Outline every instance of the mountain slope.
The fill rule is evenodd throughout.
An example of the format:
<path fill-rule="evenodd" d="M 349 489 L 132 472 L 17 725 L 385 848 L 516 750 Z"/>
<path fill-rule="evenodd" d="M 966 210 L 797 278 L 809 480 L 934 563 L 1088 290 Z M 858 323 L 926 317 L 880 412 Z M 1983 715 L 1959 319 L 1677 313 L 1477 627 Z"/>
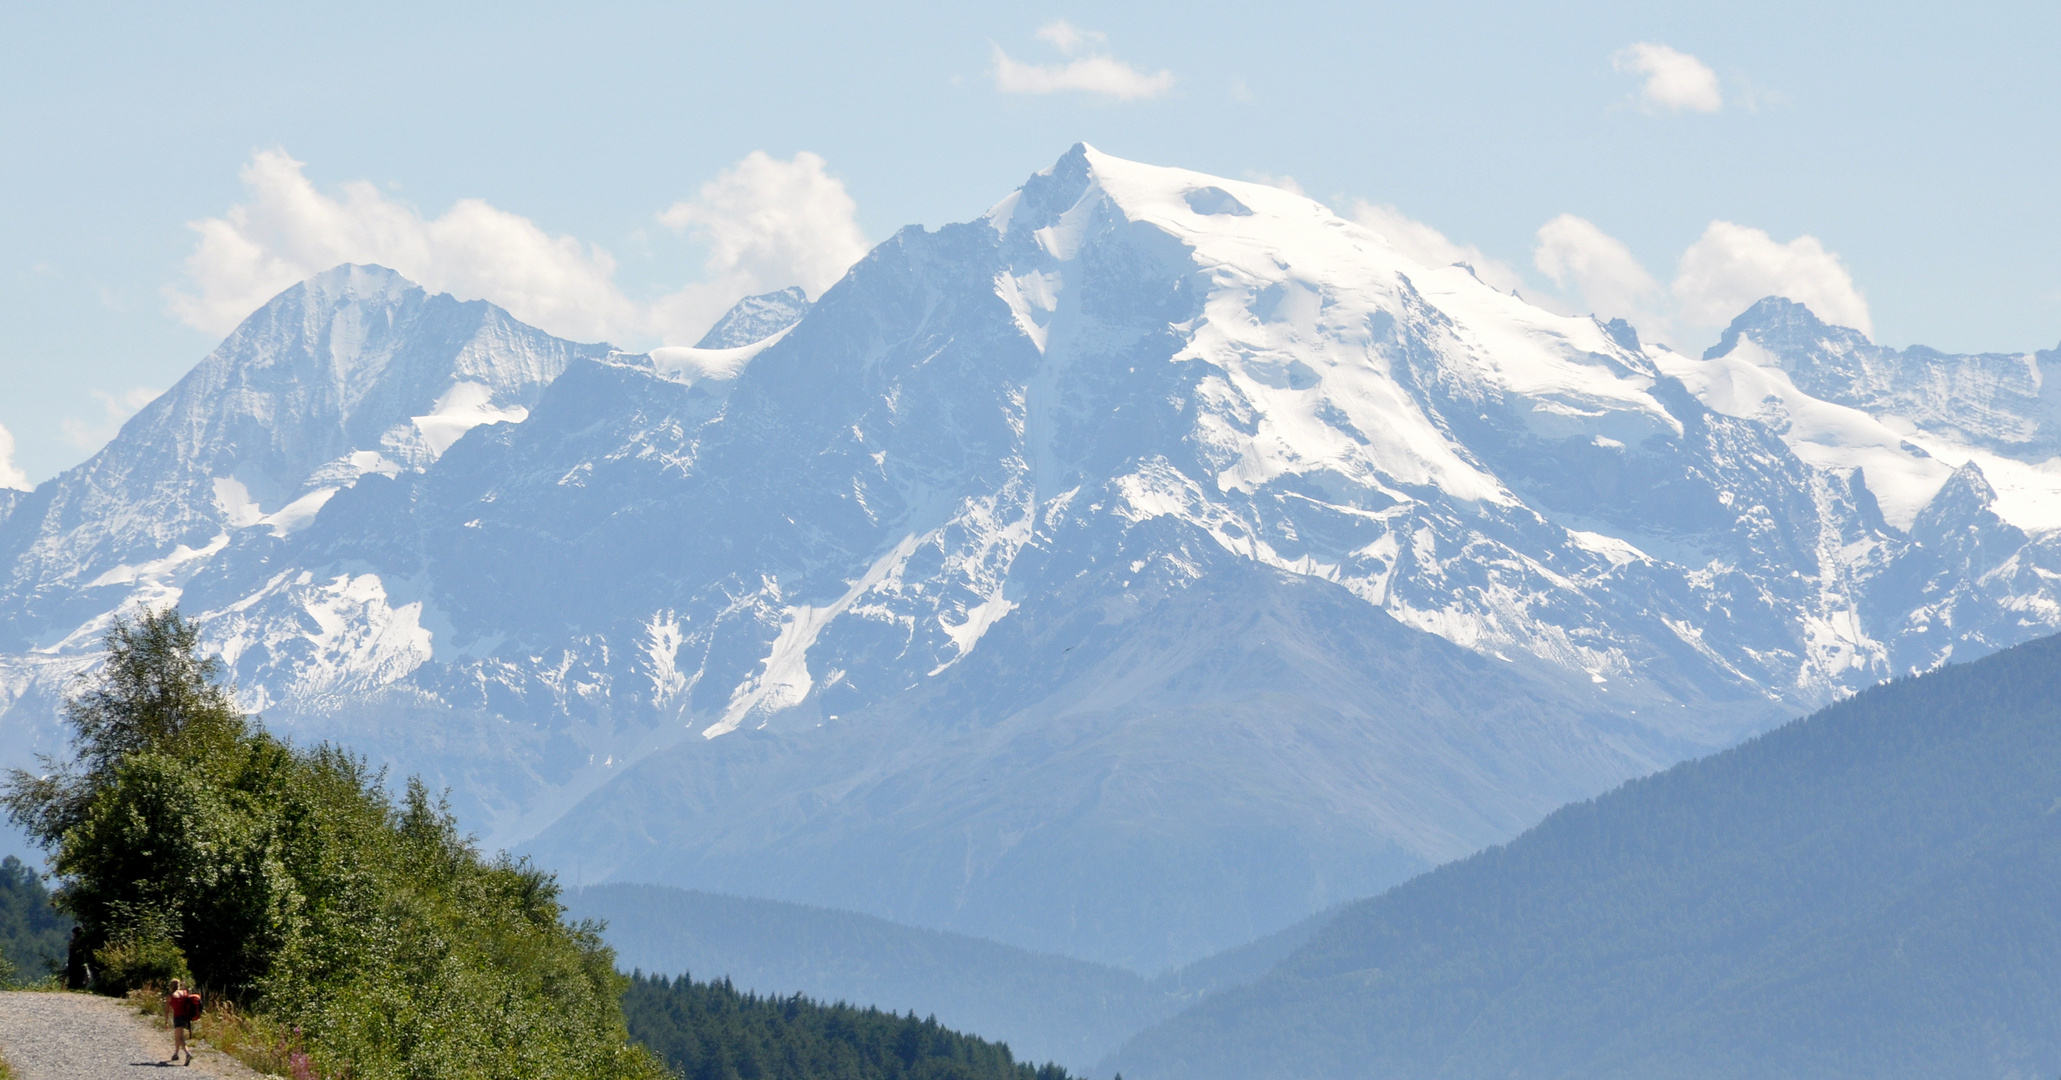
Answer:
<path fill-rule="evenodd" d="M 2056 496 L 2057 398 L 2061 384 L 2061 350 L 2019 354 L 1948 355 L 1918 345 L 1901 351 L 1874 345 L 1856 331 L 1824 324 L 1799 304 L 1771 296 L 1741 315 L 1700 363 L 1677 357 L 1665 365 L 1716 410 L 1768 424 L 1802 458 L 1819 468 L 1860 478 L 1883 518 L 1884 558 L 1870 560 L 1878 577 L 1856 593 L 1855 613 L 1873 651 L 1894 672 L 1920 671 L 2027 639 L 2029 630 L 2056 628 L 2056 595 L 2045 585 L 2056 564 L 2061 502 Z"/>
<path fill-rule="evenodd" d="M 130 420 L 107 450 L 38 490 L 9 516 L 1 542 L 14 557 L 5 582 L 11 600 L 27 589 L 107 576 L 112 560 L 180 545 L 202 550 L 229 528 L 263 524 L 284 531 L 313 516 L 329 493 L 364 474 L 426 465 L 473 425 L 518 420 L 572 357 L 603 355 L 605 350 L 567 344 L 526 326 L 489 304 L 434 297 L 382 267 L 340 267 L 288 290 L 246 321 L 210 357 Z M 12 637 L 37 633 L 12 603 L 5 612 Z"/>
<path fill-rule="evenodd" d="M 1921 430 L 1884 397 L 1847 405 L 1806 394 L 1771 352 L 1783 310 L 1748 312 L 1728 353 L 1705 361 L 1642 346 L 1625 326 L 1544 313 L 1454 267 L 1417 266 L 1380 237 L 1291 192 L 1130 162 L 1079 145 L 975 222 L 898 232 L 812 304 L 777 295 L 740 306 L 732 335 L 640 356 L 563 342 L 367 268 L 341 268 L 279 297 L 93 460 L 33 492 L 0 525 L 0 703 L 14 760 L 52 739 L 55 704 L 110 611 L 179 601 L 271 724 L 301 740 L 346 737 L 397 770 L 426 772 L 494 845 L 520 845 L 582 882 L 637 877 L 827 905 L 1155 971 L 1208 955 L 1512 835 L 1552 809 L 1907 669 L 2012 644 L 2061 625 L 2055 480 L 2031 463 Z"/>
<path fill-rule="evenodd" d="M 701 979 L 727 979 L 739 989 L 777 998 L 792 994 L 938 1018 L 944 1025 L 1006 1043 L 1023 1061 L 1059 1061 L 1077 1073 L 1090 1068 L 1132 1035 L 1211 991 L 1255 980 L 1311 937 L 1330 916 L 1325 912 L 1261 940 L 1150 979 L 1129 970 L 1012 948 L 993 941 L 905 926 L 851 912 L 650 885 L 614 884 L 572 890 L 563 898 L 571 918 L 601 920 L 620 967 L 655 974 L 693 973 Z"/>
<path fill-rule="evenodd" d="M 518 322 L 493 305 L 432 295 L 384 268 L 343 266 L 292 287 L 254 314 L 172 389 L 145 407 L 93 458 L 23 496 L 0 524 L 0 646 L 12 662 L 0 663 L 0 705 L 7 706 L 16 745 L 50 745 L 54 701 L 117 606 L 176 602 L 186 581 L 240 548 L 263 560 L 282 539 L 311 522 L 330 498 L 363 478 L 425 468 L 474 426 L 520 421 L 571 359 L 606 356 L 608 349 L 564 342 Z M 354 660 L 379 664 L 395 650 L 376 633 Z M 298 631 L 326 628 L 321 614 L 302 611 Z M 275 677 L 247 705 L 263 708 L 277 691 Z M 321 649 L 366 636 L 330 630 Z M 249 642 L 227 648 L 230 661 L 245 660 Z"/>
<path fill-rule="evenodd" d="M 2051 897 L 2061 865 L 2061 638 L 2049 638 L 1978 661 L 1878 687 L 1739 747 L 1559 811 L 1522 837 L 1348 908 L 1262 981 L 1215 997 L 1135 1040 L 1109 1064 L 1134 1077 L 2038 1077 L 2061 1067 L 2061 921 Z"/>
<path fill-rule="evenodd" d="M 1075 582 L 1078 591 L 1013 612 L 982 649 L 907 700 L 845 714 L 816 728 L 686 744 L 643 760 L 541 836 L 531 849 L 578 880 L 640 877 L 755 895 L 842 903 L 889 918 L 1108 960 L 1147 971 L 1218 951 L 1430 867 L 1439 853 L 1469 850 L 1661 756 L 1628 724 L 1602 723 L 1580 709 L 1582 686 L 1479 657 L 1401 625 L 1330 585 L 1218 558 L 1191 541 L 1199 577 L 1124 573 L 1129 587 L 1097 574 Z M 1357 750 L 1370 744 L 1394 749 L 1387 759 Z"/>

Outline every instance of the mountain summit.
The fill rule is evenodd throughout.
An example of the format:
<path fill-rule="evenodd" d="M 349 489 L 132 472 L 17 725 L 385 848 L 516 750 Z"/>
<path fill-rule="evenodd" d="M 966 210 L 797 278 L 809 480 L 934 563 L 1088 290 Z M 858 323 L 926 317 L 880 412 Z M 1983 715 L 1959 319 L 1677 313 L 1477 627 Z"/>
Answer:
<path fill-rule="evenodd" d="M 746 347 L 765 340 L 795 324 L 807 313 L 810 303 L 800 287 L 790 287 L 783 290 L 745 298 L 724 315 L 694 346 L 698 349 L 730 349 Z"/>
<path fill-rule="evenodd" d="M 1897 673 L 2029 638 L 2060 623 L 2052 475 L 1880 395 L 1846 400 L 1784 367 L 1801 309 L 1757 306 L 1709 360 L 1644 347 L 1623 325 L 1552 315 L 1482 284 L 1464 267 L 1425 267 L 1315 202 L 1274 188 L 1124 161 L 1079 145 L 975 222 L 898 232 L 777 332 L 758 333 L 764 304 L 739 308 L 739 338 L 639 355 L 554 341 L 499 314 L 345 267 L 280 296 L 90 463 L 43 486 L 0 523 L 9 587 L 0 596 L 0 686 L 17 754 L 48 738 L 61 675 L 88 661 L 93 629 L 122 604 L 176 600 L 198 618 L 271 724 L 310 739 L 336 733 L 451 787 L 465 816 L 581 881 L 649 880 L 847 908 L 1151 970 L 1237 943 L 1519 832 L 1552 809 Z M 305 357 L 267 415 L 281 448 L 246 467 L 253 438 L 200 424 L 178 443 L 151 416 L 237 415 L 243 384 L 205 372 L 274 371 L 273 355 Z M 91 502 L 113 461 L 158 503 Z"/>

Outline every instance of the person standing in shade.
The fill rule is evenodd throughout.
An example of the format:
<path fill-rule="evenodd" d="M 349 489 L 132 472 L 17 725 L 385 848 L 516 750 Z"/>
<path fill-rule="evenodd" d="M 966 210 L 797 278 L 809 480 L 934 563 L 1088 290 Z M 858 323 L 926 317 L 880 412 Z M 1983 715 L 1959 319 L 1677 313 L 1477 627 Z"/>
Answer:
<path fill-rule="evenodd" d="M 83 928 L 75 925 L 71 932 L 68 944 L 64 977 L 64 985 L 66 990 L 85 990 L 90 988 L 91 972 L 87 948 L 84 941 Z"/>
<path fill-rule="evenodd" d="M 200 994 L 184 989 L 182 981 L 176 978 L 171 981 L 171 991 L 167 999 L 167 1006 L 173 1028 L 175 1041 L 174 1053 L 167 1063 L 177 1062 L 182 1052 L 185 1056 L 184 1064 L 190 1066 L 192 1057 L 188 1041 L 192 1024 L 200 1015 L 202 1002 Z"/>

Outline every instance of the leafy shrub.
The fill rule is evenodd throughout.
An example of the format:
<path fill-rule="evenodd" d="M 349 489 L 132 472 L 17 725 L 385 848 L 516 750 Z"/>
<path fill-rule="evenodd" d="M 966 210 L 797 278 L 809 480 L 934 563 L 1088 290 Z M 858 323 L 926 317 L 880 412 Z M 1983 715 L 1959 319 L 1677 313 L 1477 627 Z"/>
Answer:
<path fill-rule="evenodd" d="M 142 990 L 163 991 L 174 978 L 191 983 L 192 975 L 184 952 L 174 940 L 175 922 L 165 910 L 131 902 L 120 901 L 110 904 L 104 916 L 106 943 L 92 953 L 98 991 L 119 996 Z"/>
<path fill-rule="evenodd" d="M 124 995 L 132 991 L 157 991 L 168 986 L 172 980 L 191 981 L 191 975 L 183 950 L 168 938 L 135 935 L 123 938 L 108 944 L 95 953 L 97 981 L 95 987 L 104 993 Z"/>

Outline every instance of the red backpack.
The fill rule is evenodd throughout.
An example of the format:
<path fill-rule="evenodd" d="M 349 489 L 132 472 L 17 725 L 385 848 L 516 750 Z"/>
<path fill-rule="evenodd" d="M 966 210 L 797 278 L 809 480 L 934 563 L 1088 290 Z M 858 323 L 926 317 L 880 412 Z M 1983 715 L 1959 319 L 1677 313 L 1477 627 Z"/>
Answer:
<path fill-rule="evenodd" d="M 172 998 L 172 1010 L 175 1019 L 190 1021 L 198 1018 L 202 1010 L 202 997 L 196 992 L 186 991 Z"/>

